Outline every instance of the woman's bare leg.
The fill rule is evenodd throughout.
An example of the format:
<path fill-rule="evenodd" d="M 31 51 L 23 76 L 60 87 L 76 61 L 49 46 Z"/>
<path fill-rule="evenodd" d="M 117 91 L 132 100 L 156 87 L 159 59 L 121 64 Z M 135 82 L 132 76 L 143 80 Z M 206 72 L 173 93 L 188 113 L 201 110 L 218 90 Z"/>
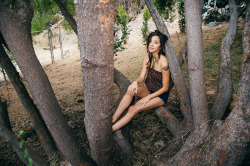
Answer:
<path fill-rule="evenodd" d="M 144 107 L 138 107 L 136 104 L 130 107 L 126 115 L 112 126 L 112 130 L 114 131 L 118 130 L 130 122 L 134 116 L 135 115 L 139 112 L 149 110 L 156 107 L 161 106 L 165 103 L 158 97 L 157 97 L 152 99 L 147 103 L 146 103 Z"/>
<path fill-rule="evenodd" d="M 120 116 L 131 103 L 134 96 L 137 96 L 141 98 L 146 96 L 150 93 L 149 92 L 147 88 L 142 86 L 138 86 L 137 95 L 135 92 L 132 96 L 127 93 L 124 95 L 115 113 L 112 118 L 112 123 L 116 122 L 117 120 Z"/>

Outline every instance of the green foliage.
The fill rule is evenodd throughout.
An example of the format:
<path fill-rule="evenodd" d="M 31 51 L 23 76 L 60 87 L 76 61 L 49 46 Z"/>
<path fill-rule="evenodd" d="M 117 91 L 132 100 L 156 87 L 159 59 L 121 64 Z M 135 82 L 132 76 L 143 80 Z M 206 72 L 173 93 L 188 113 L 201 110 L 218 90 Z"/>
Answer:
<path fill-rule="evenodd" d="M 175 11 L 174 6 L 174 5 L 176 1 L 177 0 L 153 0 L 153 2 L 159 12 L 161 16 L 162 17 L 167 20 L 171 19 L 170 20 L 170 21 L 173 20 L 173 15 L 170 14 Z"/>
<path fill-rule="evenodd" d="M 181 32 L 185 32 L 185 13 L 184 4 L 184 0 L 178 0 L 177 2 L 179 17 L 180 17 L 178 22 L 179 24 L 179 28 Z"/>
<path fill-rule="evenodd" d="M 124 39 L 123 43 L 124 42 L 125 45 L 127 43 L 127 39 L 129 34 L 129 30 L 127 26 L 128 21 L 128 17 L 126 11 L 123 7 L 124 6 L 119 5 L 117 10 L 119 18 L 118 19 L 118 23 L 120 24 L 122 33 L 122 37 L 120 37 Z"/>
<path fill-rule="evenodd" d="M 24 140 L 22 138 L 19 145 L 22 150 L 24 144 Z M 28 156 L 28 151 L 29 150 L 25 149 L 24 154 L 24 158 L 27 158 Z M 28 158 L 29 161 L 28 166 L 32 166 L 33 162 L 32 158 Z M 19 139 L 24 132 L 23 130 L 22 130 L 18 132 L 18 137 Z"/>
<path fill-rule="evenodd" d="M 143 14 L 143 27 L 141 29 L 142 35 L 144 40 L 146 40 L 146 39 L 148 35 L 148 20 L 150 19 L 151 15 L 147 7 L 145 7 Z"/>
<path fill-rule="evenodd" d="M 207 12 L 208 14 L 206 15 L 208 15 L 204 20 L 204 21 L 206 24 L 210 22 L 218 22 L 229 21 L 230 17 L 230 14 L 228 13 L 224 14 L 226 15 L 222 15 L 216 10 L 211 10 Z"/>
<path fill-rule="evenodd" d="M 130 33 L 130 31 L 127 25 L 128 21 L 128 17 L 126 11 L 122 5 L 119 5 L 116 11 L 115 18 L 114 35 L 114 55 L 117 56 L 117 52 L 123 51 L 126 48 L 122 46 L 123 42 L 125 45 L 127 42 L 128 36 Z M 122 34 L 120 39 L 117 33 L 119 29 L 119 25 L 120 26 Z"/>
<path fill-rule="evenodd" d="M 55 14 L 59 12 L 59 8 L 58 7 L 53 0 L 33 0 L 32 3 L 33 8 L 34 10 L 34 14 L 31 25 L 31 31 L 36 33 L 32 33 L 34 34 L 38 34 L 41 32 L 34 32 L 36 31 L 40 31 L 45 29 L 45 25 L 48 23 L 54 24 L 55 23 L 60 19 L 59 16 L 55 16 Z"/>
<path fill-rule="evenodd" d="M 114 55 L 117 56 L 117 53 L 122 51 L 126 48 L 122 46 L 123 41 L 124 43 L 124 38 L 123 37 L 119 38 L 119 35 L 118 37 L 117 33 L 119 29 L 115 26 L 114 29 Z"/>
<path fill-rule="evenodd" d="M 64 29 L 69 32 L 72 32 L 74 30 L 72 28 L 66 19 L 65 17 L 62 22 L 61 23 L 61 24 L 63 28 Z"/>

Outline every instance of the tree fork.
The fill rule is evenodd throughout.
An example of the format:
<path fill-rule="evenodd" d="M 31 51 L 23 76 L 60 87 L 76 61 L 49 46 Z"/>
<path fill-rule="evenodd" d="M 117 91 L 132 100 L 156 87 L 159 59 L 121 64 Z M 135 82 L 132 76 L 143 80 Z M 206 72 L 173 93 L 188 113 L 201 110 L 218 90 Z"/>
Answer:
<path fill-rule="evenodd" d="M 15 68 L 10 59 L 3 48 L 3 47 L 0 39 L 0 60 L 2 63 L 4 68 L 8 75 L 8 76 L 12 83 L 20 100 L 23 105 L 25 109 L 29 114 L 33 125 L 34 125 L 37 135 L 45 151 L 49 158 L 53 156 L 53 155 L 57 150 L 55 146 L 55 143 L 52 138 L 40 114 L 38 110 L 30 96 L 18 73 Z"/>
<path fill-rule="evenodd" d="M 229 0 L 230 14 L 230 20 L 227 32 L 226 37 L 222 40 L 220 50 L 220 58 L 219 79 L 217 87 L 217 94 L 215 98 L 214 103 L 210 111 L 211 117 L 211 118 L 220 120 L 223 116 L 230 101 L 233 93 L 232 70 L 231 63 L 231 57 L 230 50 L 235 38 L 236 34 L 238 16 L 236 2 L 235 4 L 235 0 Z"/>

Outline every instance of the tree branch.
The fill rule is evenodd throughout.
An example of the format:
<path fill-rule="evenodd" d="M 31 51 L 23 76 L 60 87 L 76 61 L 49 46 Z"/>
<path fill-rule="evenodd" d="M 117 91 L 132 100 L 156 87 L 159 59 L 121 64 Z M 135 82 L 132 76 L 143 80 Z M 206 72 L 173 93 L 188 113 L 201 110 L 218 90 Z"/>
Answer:
<path fill-rule="evenodd" d="M 235 38 L 237 25 L 238 16 L 236 2 L 235 4 L 235 0 L 229 0 L 230 14 L 230 20 L 226 36 L 222 41 L 221 43 L 220 54 L 220 61 L 219 78 L 217 90 L 217 94 L 215 98 L 214 103 L 210 111 L 211 117 L 214 119 L 220 119 L 222 118 L 231 99 L 233 93 L 232 72 L 231 61 L 231 57 L 230 50 Z"/>

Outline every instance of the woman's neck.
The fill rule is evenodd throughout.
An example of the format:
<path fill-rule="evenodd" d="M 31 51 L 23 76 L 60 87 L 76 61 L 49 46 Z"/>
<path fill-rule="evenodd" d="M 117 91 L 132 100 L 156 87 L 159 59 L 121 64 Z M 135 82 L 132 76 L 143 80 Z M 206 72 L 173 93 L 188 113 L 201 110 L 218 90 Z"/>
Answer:
<path fill-rule="evenodd" d="M 152 54 L 153 56 L 153 60 L 157 60 L 155 61 L 159 60 L 159 56 L 158 53 L 154 53 Z"/>

